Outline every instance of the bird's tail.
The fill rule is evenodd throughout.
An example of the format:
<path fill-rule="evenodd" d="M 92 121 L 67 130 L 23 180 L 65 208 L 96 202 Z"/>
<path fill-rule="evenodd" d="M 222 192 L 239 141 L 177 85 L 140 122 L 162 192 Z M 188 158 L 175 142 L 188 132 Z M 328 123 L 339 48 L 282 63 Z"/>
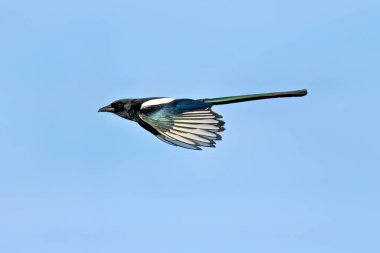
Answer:
<path fill-rule="evenodd" d="M 200 101 L 214 105 L 219 105 L 226 104 L 243 102 L 248 101 L 257 100 L 274 98 L 291 97 L 301 97 L 307 95 L 307 89 L 303 89 L 301 90 L 282 92 L 267 93 L 259 94 L 255 94 L 247 95 L 235 96 L 216 98 L 209 99 L 209 98 L 204 99 L 200 99 Z"/>

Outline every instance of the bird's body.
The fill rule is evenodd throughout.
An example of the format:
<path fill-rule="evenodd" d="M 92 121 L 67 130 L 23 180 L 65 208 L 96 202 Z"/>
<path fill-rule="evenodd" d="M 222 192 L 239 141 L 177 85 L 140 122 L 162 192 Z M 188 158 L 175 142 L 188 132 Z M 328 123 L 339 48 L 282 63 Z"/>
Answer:
<path fill-rule="evenodd" d="M 115 101 L 109 105 L 98 110 L 101 112 L 111 112 L 123 118 L 137 122 L 142 127 L 153 134 L 161 140 L 169 144 L 185 148 L 199 150 L 203 147 L 215 147 L 215 141 L 221 139 L 219 132 L 224 131 L 224 121 L 220 120 L 222 116 L 212 111 L 210 107 L 217 105 L 242 102 L 246 101 L 282 97 L 293 97 L 306 96 L 307 90 L 301 90 L 297 91 L 259 94 L 209 99 L 200 99 L 196 100 L 190 99 L 178 99 L 163 97 L 155 97 L 139 99 L 122 99 Z"/>

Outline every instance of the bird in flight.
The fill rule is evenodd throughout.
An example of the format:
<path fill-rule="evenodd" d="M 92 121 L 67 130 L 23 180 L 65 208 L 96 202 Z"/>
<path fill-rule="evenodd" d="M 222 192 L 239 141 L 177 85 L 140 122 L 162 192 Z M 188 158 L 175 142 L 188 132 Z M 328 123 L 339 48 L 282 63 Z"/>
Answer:
<path fill-rule="evenodd" d="M 222 139 L 219 133 L 225 130 L 224 126 L 225 122 L 221 120 L 222 116 L 212 111 L 211 106 L 220 105 L 272 98 L 293 97 L 301 97 L 307 95 L 307 90 L 303 90 L 257 94 L 206 99 L 178 99 L 166 97 L 155 97 L 135 99 L 121 99 L 99 109 L 99 112 L 109 112 L 117 115 L 123 118 L 137 122 L 142 127 L 153 134 L 160 140 L 172 145 L 195 150 L 201 150 L 201 147 L 215 147 L 215 141 Z"/>

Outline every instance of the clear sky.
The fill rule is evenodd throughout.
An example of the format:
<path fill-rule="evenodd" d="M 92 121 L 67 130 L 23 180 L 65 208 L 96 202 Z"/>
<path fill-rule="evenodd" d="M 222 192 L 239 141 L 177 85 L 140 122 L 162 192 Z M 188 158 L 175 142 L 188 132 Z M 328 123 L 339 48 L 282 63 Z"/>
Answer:
<path fill-rule="evenodd" d="M 380 252 L 380 153 L 379 149 L 380 39 L 380 1 L 250 1 L 246 0 L 146 1 L 81 1 L 1 0 L 0 8 L 0 253 L 75 253 L 92 252 L 170 253 L 335 252 Z M 224 116 L 226 130 L 216 148 L 200 152 L 176 148 L 163 143 L 134 123 L 109 114 L 97 112 L 98 108 L 120 98 L 163 96 L 182 98 L 202 98 L 300 89 L 307 88 L 310 94 L 303 98 L 278 99 L 214 107 L 215 111 Z"/>

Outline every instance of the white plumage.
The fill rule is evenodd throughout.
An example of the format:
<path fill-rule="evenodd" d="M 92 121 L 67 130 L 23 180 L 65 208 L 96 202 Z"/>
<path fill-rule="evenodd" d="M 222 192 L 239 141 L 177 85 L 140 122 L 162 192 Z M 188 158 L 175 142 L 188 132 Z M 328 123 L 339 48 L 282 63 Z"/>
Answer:
<path fill-rule="evenodd" d="M 163 104 L 169 103 L 175 100 L 174 98 L 160 98 L 158 99 L 153 99 L 146 102 L 141 105 L 141 109 L 143 109 L 151 106 Z"/>
<path fill-rule="evenodd" d="M 214 147 L 215 140 L 220 140 L 221 136 L 216 133 L 224 130 L 224 122 L 220 120 L 221 116 L 213 112 L 209 107 L 204 110 L 200 110 L 187 112 L 171 117 L 172 121 L 172 125 L 165 131 L 159 131 L 163 135 L 159 138 L 171 144 L 193 149 L 200 149 L 200 146 L 210 147 Z"/>

